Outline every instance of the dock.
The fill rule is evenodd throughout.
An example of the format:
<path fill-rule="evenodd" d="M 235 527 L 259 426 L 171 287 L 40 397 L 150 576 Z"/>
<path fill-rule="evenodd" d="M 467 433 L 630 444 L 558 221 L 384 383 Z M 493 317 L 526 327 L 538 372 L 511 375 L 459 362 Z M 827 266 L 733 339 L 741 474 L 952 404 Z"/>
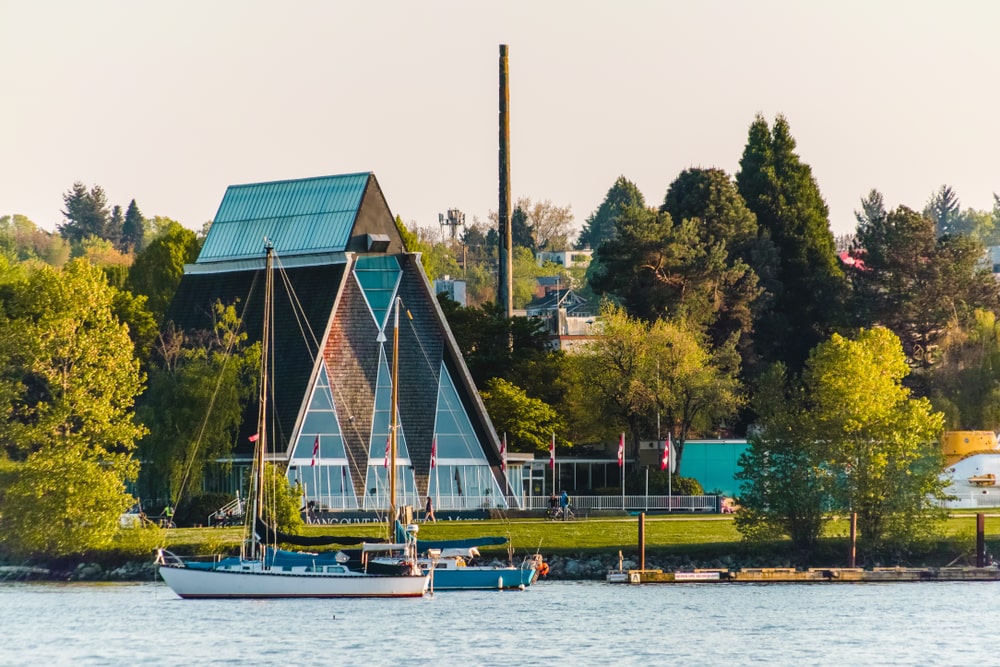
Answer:
<path fill-rule="evenodd" d="M 714 569 L 697 569 L 690 571 L 664 572 L 660 570 L 645 570 L 635 569 L 609 572 L 606 580 L 612 583 L 639 584 L 762 583 L 850 583 L 954 581 L 1000 581 L 1000 567 L 991 566 L 987 567 L 951 567 L 929 568 L 877 567 L 872 569 L 831 567 L 800 570 L 795 568 L 749 568 L 736 570 Z"/>

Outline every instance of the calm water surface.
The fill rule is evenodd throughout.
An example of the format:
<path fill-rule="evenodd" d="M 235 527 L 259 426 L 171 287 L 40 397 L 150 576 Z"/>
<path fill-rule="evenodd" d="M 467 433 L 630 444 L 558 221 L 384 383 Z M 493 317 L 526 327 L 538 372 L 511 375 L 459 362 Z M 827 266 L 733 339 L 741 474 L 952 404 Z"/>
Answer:
<path fill-rule="evenodd" d="M 569 667 L 580 665 L 907 665 L 948 666 L 1000 664 L 994 609 L 1000 608 L 1000 583 L 840 584 L 708 584 L 617 586 L 595 582 L 543 582 L 523 592 L 451 592 L 424 599 L 384 600 L 181 601 L 162 583 L 124 584 L 0 584 L 0 665 L 117 665 L 547 665 Z"/>

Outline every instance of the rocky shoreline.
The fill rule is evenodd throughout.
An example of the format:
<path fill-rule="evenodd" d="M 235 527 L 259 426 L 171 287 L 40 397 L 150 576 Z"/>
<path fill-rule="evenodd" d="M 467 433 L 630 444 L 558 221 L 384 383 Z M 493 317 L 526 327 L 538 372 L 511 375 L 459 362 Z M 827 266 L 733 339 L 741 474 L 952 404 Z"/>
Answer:
<path fill-rule="evenodd" d="M 132 561 L 113 567 L 106 567 L 94 562 L 80 562 L 72 567 L 65 566 L 53 567 L 18 565 L 0 566 L 0 581 L 107 582 L 134 582 L 158 580 L 154 563 L 150 561 Z M 599 554 L 601 555 L 560 556 L 556 555 L 543 557 L 549 568 L 546 580 L 603 580 L 608 571 L 619 567 L 618 554 Z M 759 565 L 774 565 L 773 563 L 759 564 L 737 563 L 730 557 L 701 562 L 685 557 L 646 558 L 646 569 L 660 569 L 666 572 L 699 568 L 733 568 Z M 631 558 L 624 558 L 621 564 L 624 570 L 638 568 L 638 562 Z"/>

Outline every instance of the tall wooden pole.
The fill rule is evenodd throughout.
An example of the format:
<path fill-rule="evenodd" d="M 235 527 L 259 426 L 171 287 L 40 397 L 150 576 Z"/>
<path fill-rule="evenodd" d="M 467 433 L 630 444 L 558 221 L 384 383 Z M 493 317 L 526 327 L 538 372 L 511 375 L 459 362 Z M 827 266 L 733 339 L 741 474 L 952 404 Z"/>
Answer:
<path fill-rule="evenodd" d="M 849 568 L 856 568 L 856 550 L 857 528 L 857 512 L 852 512 L 850 519 L 850 534 L 849 557 Z"/>
<path fill-rule="evenodd" d="M 499 199 L 498 212 L 499 254 L 497 305 L 504 309 L 505 315 L 508 319 L 512 317 L 512 238 L 510 200 L 510 153 L 508 45 L 501 44 L 499 48 Z"/>
<path fill-rule="evenodd" d="M 986 567 L 987 563 L 985 540 L 985 515 L 982 513 L 977 513 L 977 526 L 976 530 L 977 540 L 976 555 L 977 567 Z"/>
<path fill-rule="evenodd" d="M 645 513 L 639 513 L 638 530 L 638 542 L 640 562 L 640 570 L 645 570 Z"/>

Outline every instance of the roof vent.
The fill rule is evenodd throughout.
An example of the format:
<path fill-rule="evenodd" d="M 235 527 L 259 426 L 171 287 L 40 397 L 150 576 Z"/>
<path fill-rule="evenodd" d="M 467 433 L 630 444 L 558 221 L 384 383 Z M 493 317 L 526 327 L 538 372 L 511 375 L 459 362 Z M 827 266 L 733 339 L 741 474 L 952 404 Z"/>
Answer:
<path fill-rule="evenodd" d="M 382 234 L 367 234 L 367 246 L 368 252 L 379 252 L 383 253 L 388 250 L 389 242 L 390 241 L 388 235 Z"/>

